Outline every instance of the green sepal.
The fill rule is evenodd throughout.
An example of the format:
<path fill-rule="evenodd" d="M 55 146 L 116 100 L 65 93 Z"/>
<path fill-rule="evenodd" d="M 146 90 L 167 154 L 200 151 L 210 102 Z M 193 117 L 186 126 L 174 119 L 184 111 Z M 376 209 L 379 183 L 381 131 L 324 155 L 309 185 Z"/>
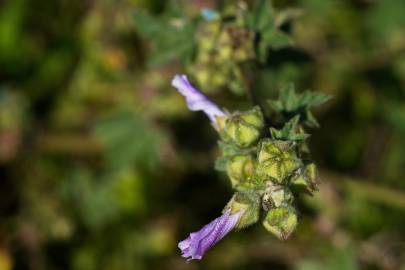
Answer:
<path fill-rule="evenodd" d="M 287 142 L 279 141 L 274 141 L 266 139 L 261 141 L 259 145 L 257 175 L 263 180 L 270 180 L 276 183 L 281 184 L 285 183 L 287 179 L 294 171 L 300 167 L 301 162 L 296 155 L 295 151 L 291 143 Z"/>
<path fill-rule="evenodd" d="M 267 214 L 263 222 L 263 226 L 270 232 L 274 234 L 275 236 L 281 240 L 286 240 L 296 228 L 298 223 L 298 215 L 296 209 L 292 206 L 282 206 L 282 207 L 270 209 Z"/>
<path fill-rule="evenodd" d="M 247 147 L 249 146 L 258 139 L 260 135 L 260 131 L 256 128 L 251 128 L 253 127 L 242 122 L 241 122 L 237 124 L 237 127 L 235 135 L 235 142 L 238 146 L 243 147 Z"/>
<path fill-rule="evenodd" d="M 222 141 L 218 141 L 218 144 L 220 149 L 222 153 L 222 156 L 217 158 L 215 162 L 215 169 L 219 171 L 226 171 L 226 169 L 228 162 L 233 156 L 242 155 L 247 155 L 255 151 L 255 148 L 246 148 L 242 149 L 238 147 L 234 144 L 228 143 Z"/>
<path fill-rule="evenodd" d="M 231 182 L 233 188 L 249 188 L 253 187 L 253 183 L 250 181 L 256 166 L 255 161 L 251 155 L 239 155 L 229 158 L 226 167 L 226 171 L 229 178 Z"/>
<path fill-rule="evenodd" d="M 305 165 L 305 167 L 300 169 L 296 173 L 291 179 L 290 185 L 292 190 L 297 193 L 302 193 L 304 192 L 311 195 L 314 191 L 318 190 L 318 174 L 316 165 L 314 163 L 310 163 L 310 164 Z"/>
<path fill-rule="evenodd" d="M 231 157 L 236 155 L 240 153 L 240 151 L 237 147 L 230 144 L 228 144 L 222 141 L 218 141 L 219 148 L 221 149 L 222 155 L 223 156 L 218 157 L 215 162 L 215 169 L 219 171 L 226 171 L 226 167 L 228 162 Z"/>
<path fill-rule="evenodd" d="M 271 158 L 275 157 L 282 154 L 285 151 L 289 152 L 293 151 L 293 149 L 294 143 L 290 142 L 284 141 L 273 140 L 265 138 L 265 139 L 261 140 L 258 145 L 258 162 L 261 163 L 266 161 Z"/>
<path fill-rule="evenodd" d="M 226 171 L 226 167 L 229 159 L 229 157 L 218 157 L 215 161 L 214 168 L 218 171 Z"/>
<path fill-rule="evenodd" d="M 280 185 L 277 185 L 267 181 L 266 185 L 266 189 L 262 198 L 262 205 L 263 209 L 267 211 L 272 208 L 276 208 L 280 207 L 284 205 L 290 205 L 292 204 L 294 200 L 294 196 L 290 189 L 288 187 Z"/>
<path fill-rule="evenodd" d="M 241 118 L 247 123 L 253 126 L 258 129 L 262 129 L 264 125 L 264 120 L 262 112 L 259 106 L 254 106 L 251 110 L 244 112 L 240 114 L 240 118 Z"/>
<path fill-rule="evenodd" d="M 241 192 L 236 192 L 232 198 L 224 209 L 224 212 L 229 211 L 233 214 L 242 211 L 242 214 L 238 222 L 235 227 L 237 229 L 241 229 L 251 225 L 255 223 L 259 220 L 260 208 L 260 195 L 253 191 L 243 191 Z"/>
<path fill-rule="evenodd" d="M 259 137 L 262 129 L 264 125 L 264 120 L 263 115 L 259 107 L 256 106 L 251 110 L 244 112 L 236 112 L 229 116 L 217 117 L 216 120 L 216 127 L 222 139 L 223 140 L 228 143 L 237 145 L 238 147 L 245 148 L 251 146 Z"/>

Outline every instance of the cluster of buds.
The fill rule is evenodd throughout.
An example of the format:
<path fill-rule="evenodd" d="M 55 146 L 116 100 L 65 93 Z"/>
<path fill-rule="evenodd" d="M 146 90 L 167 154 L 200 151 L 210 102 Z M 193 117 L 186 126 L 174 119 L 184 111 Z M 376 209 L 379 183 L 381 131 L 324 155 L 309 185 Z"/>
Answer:
<path fill-rule="evenodd" d="M 295 229 L 298 221 L 297 212 L 294 205 L 294 194 L 306 193 L 311 194 L 316 190 L 317 183 L 316 168 L 313 163 L 305 164 L 300 157 L 298 143 L 289 141 L 284 141 L 271 138 L 261 138 L 260 136 L 263 126 L 263 122 L 258 121 L 256 126 L 250 126 L 246 128 L 245 123 L 238 123 L 236 127 L 225 126 L 225 130 L 220 130 L 219 134 L 226 133 L 238 134 L 240 135 L 224 142 L 233 144 L 233 152 L 223 152 L 223 157 L 225 161 L 226 172 L 232 184 L 237 193 L 225 209 L 235 209 L 231 204 L 244 202 L 251 205 L 245 207 L 250 210 L 241 215 L 243 219 L 238 227 L 244 227 L 253 223 L 257 222 L 258 216 L 251 213 L 259 213 L 259 206 L 266 213 L 263 223 L 264 227 L 280 239 L 287 239 Z M 245 113 L 237 113 L 237 115 L 243 115 L 247 118 L 257 120 L 263 118 L 256 115 L 261 115 L 260 109 L 256 108 Z M 226 118 L 231 122 L 232 115 Z"/>
<path fill-rule="evenodd" d="M 207 19 L 201 24 L 196 36 L 196 40 L 198 45 L 196 58 L 193 65 L 190 70 L 200 85 L 206 85 L 206 91 L 214 91 L 226 86 L 235 93 L 240 94 L 243 92 L 243 78 L 239 64 L 254 57 L 254 53 L 253 42 L 254 36 L 253 32 L 249 32 L 244 26 L 243 17 L 243 13 L 246 8 L 245 4 L 237 5 L 238 9 L 230 11 L 232 16 L 227 16 L 227 18 L 233 17 L 233 20 L 224 20 L 219 14 L 215 14 L 208 16 L 203 16 Z"/>
<path fill-rule="evenodd" d="M 188 107 L 193 111 L 200 110 L 204 111 L 219 134 L 220 140 L 219 144 L 223 155 L 218 159 L 217 168 L 226 172 L 235 191 L 234 195 L 223 210 L 223 215 L 205 226 L 200 230 L 191 234 L 188 238 L 178 244 L 184 257 L 192 259 L 201 259 L 204 253 L 233 229 L 241 229 L 257 222 L 263 216 L 262 224 L 270 232 L 283 241 L 287 239 L 296 228 L 298 221 L 298 213 L 294 204 L 294 198 L 300 194 L 312 194 L 317 188 L 317 178 L 315 165 L 302 158 L 301 152 L 303 140 L 308 135 L 303 133 L 303 129 L 298 123 L 298 117 L 291 119 L 280 131 L 273 128 L 266 132 L 264 116 L 261 109 L 257 105 L 248 111 L 229 113 L 221 109 L 198 90 L 192 86 L 185 75 L 176 75 L 171 84 L 186 98 Z"/>

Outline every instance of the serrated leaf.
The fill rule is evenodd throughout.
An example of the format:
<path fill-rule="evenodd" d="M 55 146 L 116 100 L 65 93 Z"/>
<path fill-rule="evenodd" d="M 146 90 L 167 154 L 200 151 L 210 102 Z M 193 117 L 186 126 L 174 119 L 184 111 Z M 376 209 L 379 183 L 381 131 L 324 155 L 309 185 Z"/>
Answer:
<path fill-rule="evenodd" d="M 318 106 L 324 103 L 330 99 L 332 97 L 326 94 L 307 90 L 304 92 L 303 92 L 300 99 L 302 104 L 307 104 L 308 107 L 313 107 Z"/>
<path fill-rule="evenodd" d="M 279 49 L 287 47 L 292 45 L 292 41 L 291 37 L 287 34 L 281 31 L 277 30 L 277 31 L 272 32 L 266 40 L 268 41 L 268 46 L 274 49 Z"/>
<path fill-rule="evenodd" d="M 284 88 L 280 90 L 280 95 L 278 100 L 268 100 L 267 103 L 270 109 L 280 114 L 284 117 L 291 117 L 291 115 L 299 115 L 302 123 L 304 123 L 312 127 L 317 127 L 320 125 L 310 111 L 311 107 L 318 106 L 330 99 L 330 96 L 323 93 L 319 93 L 313 92 L 307 90 L 302 93 L 296 93 L 293 85 L 289 84 Z"/>
<path fill-rule="evenodd" d="M 317 120 L 309 110 L 306 110 L 306 122 L 309 126 L 318 128 L 320 126 L 318 121 Z"/>
<path fill-rule="evenodd" d="M 294 134 L 289 136 L 288 139 L 288 140 L 295 141 L 301 141 L 305 140 L 310 137 L 310 134 L 303 133 L 305 134 Z"/>
<path fill-rule="evenodd" d="M 195 46 L 194 35 L 195 23 L 183 17 L 179 16 L 178 12 L 172 12 L 172 15 L 167 17 L 161 17 L 153 16 L 144 11 L 140 10 L 135 13 L 134 18 L 137 30 L 145 39 L 150 40 L 152 44 L 150 54 L 148 58 L 150 65 L 156 66 L 165 64 L 173 60 L 179 60 L 186 62 L 190 59 Z"/>
<path fill-rule="evenodd" d="M 284 108 L 281 102 L 282 101 L 276 100 L 268 100 L 267 103 L 271 109 L 275 110 L 273 111 L 281 112 L 283 109 Z"/>
<path fill-rule="evenodd" d="M 274 25 L 274 11 L 270 1 L 268 0 L 258 0 L 260 1 L 256 1 L 255 5 L 252 11 L 247 13 L 245 20 L 247 25 L 250 30 L 259 32 L 269 27 L 273 27 Z"/>
<path fill-rule="evenodd" d="M 307 139 L 310 135 L 305 133 L 301 133 L 298 128 L 299 121 L 300 117 L 301 116 L 297 115 L 291 119 L 284 125 L 282 129 L 278 130 L 274 128 L 270 128 L 270 131 L 272 139 L 276 140 L 297 141 L 301 141 Z"/>
<path fill-rule="evenodd" d="M 284 136 L 283 135 L 281 131 L 274 128 L 270 128 L 270 132 L 272 139 L 280 138 Z"/>
<path fill-rule="evenodd" d="M 280 90 L 280 97 L 279 99 L 282 106 L 281 111 L 293 111 L 298 105 L 298 98 L 295 92 L 295 88 L 293 84 L 291 83 L 288 84 Z"/>
<path fill-rule="evenodd" d="M 285 33 L 278 29 L 275 23 L 275 12 L 272 5 L 270 0 L 257 0 L 252 10 L 245 15 L 245 21 L 248 29 L 254 32 L 258 35 L 259 39 L 256 49 L 260 61 L 264 62 L 266 61 L 269 49 L 278 49 L 282 48 L 291 44 L 291 38 Z"/>
<path fill-rule="evenodd" d="M 99 122 L 95 128 L 94 133 L 99 142 L 104 146 L 105 152 L 105 158 L 108 167 L 115 168 L 121 168 L 133 164 L 139 164 L 151 170 L 157 165 L 159 154 L 160 146 L 165 137 L 161 131 L 149 125 L 147 122 L 140 118 L 129 112 L 118 112 Z"/>
<path fill-rule="evenodd" d="M 291 37 L 287 34 L 275 28 L 269 28 L 261 33 L 261 38 L 258 49 L 259 56 L 263 62 L 264 61 L 268 58 L 267 57 L 269 48 L 274 49 L 279 49 L 290 46 L 292 43 Z"/>
<path fill-rule="evenodd" d="M 145 37 L 149 38 L 153 38 L 154 36 L 159 34 L 161 32 L 162 28 L 161 24 L 158 19 L 152 16 L 148 13 L 142 10 L 138 10 L 134 15 L 134 19 L 135 21 L 136 27 L 139 33 Z"/>

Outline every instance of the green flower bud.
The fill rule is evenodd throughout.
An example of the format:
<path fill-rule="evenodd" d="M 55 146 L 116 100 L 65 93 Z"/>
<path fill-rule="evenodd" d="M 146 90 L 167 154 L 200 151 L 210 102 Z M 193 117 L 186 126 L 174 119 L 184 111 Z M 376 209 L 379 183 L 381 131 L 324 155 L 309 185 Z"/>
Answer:
<path fill-rule="evenodd" d="M 229 178 L 231 179 L 232 187 L 236 188 L 241 186 L 247 188 L 251 186 L 249 181 L 254 171 L 255 164 L 254 163 L 254 159 L 249 155 L 239 155 L 231 157 L 227 163 L 226 170 Z"/>
<path fill-rule="evenodd" d="M 285 141 L 281 141 L 266 139 L 265 139 L 260 142 L 260 145 L 258 153 L 258 159 L 259 163 L 261 163 L 282 154 L 283 151 L 291 151 L 292 149 L 293 143 L 291 142 Z"/>
<path fill-rule="evenodd" d="M 213 20 L 215 21 L 207 22 L 204 24 L 202 24 L 202 26 L 199 30 L 197 35 L 196 35 L 198 42 L 199 47 L 199 51 L 208 52 L 212 51 L 215 47 L 216 43 L 214 42 L 221 29 L 221 22 L 218 20 Z"/>
<path fill-rule="evenodd" d="M 309 181 L 311 184 L 315 186 L 317 184 L 317 180 L 318 174 L 316 165 L 313 163 L 311 163 L 307 165 L 306 164 L 305 169 L 306 173 Z"/>
<path fill-rule="evenodd" d="M 289 142 L 278 141 L 264 140 L 260 144 L 258 155 L 258 161 L 259 163 L 257 172 L 259 176 L 264 180 L 270 180 L 276 183 L 280 184 L 284 183 L 287 178 L 297 169 L 298 169 L 301 164 L 300 160 L 298 159 L 294 150 Z"/>
<path fill-rule="evenodd" d="M 255 35 L 254 32 L 247 31 L 244 25 L 244 20 L 243 11 L 233 11 L 237 13 L 231 12 L 231 16 L 236 18 L 236 20 L 225 22 L 218 17 L 212 21 L 200 23 L 196 37 L 198 46 L 197 54 L 194 63 L 190 69 L 200 85 L 204 85 L 205 92 L 214 92 L 221 88 L 226 87 L 236 94 L 242 94 L 245 86 L 243 78 L 241 75 L 239 64 L 255 57 L 254 42 Z"/>
<path fill-rule="evenodd" d="M 229 117 L 230 116 L 216 116 L 215 123 L 216 123 L 215 127 L 224 141 L 229 141 L 229 138 L 226 138 L 225 128 L 226 128 Z"/>
<path fill-rule="evenodd" d="M 245 89 L 246 85 L 245 81 L 244 81 L 242 73 L 240 69 L 237 65 L 232 65 L 230 68 L 230 73 L 231 73 L 227 84 L 230 90 L 231 91 L 236 94 L 238 95 L 242 95 L 245 93 Z"/>
<path fill-rule="evenodd" d="M 290 189 L 284 186 L 279 185 L 275 185 L 268 181 L 267 186 L 267 187 L 262 199 L 262 207 L 267 211 L 272 208 L 276 208 L 280 207 L 284 205 L 289 205 L 294 201 L 294 197 Z"/>
<path fill-rule="evenodd" d="M 218 56 L 219 60 L 224 61 L 231 59 L 232 55 L 232 42 L 231 38 L 227 32 L 226 31 L 222 31 L 218 39 L 218 45 L 219 51 Z"/>
<path fill-rule="evenodd" d="M 247 123 L 258 129 L 262 129 L 264 125 L 264 120 L 262 112 L 260 108 L 261 107 L 256 106 L 252 109 L 250 110 L 240 114 L 240 118 L 246 122 Z"/>
<path fill-rule="evenodd" d="M 238 112 L 228 117 L 217 117 L 217 124 L 220 135 L 224 141 L 235 144 L 240 147 L 247 147 L 251 145 L 259 138 L 261 130 L 264 124 L 263 116 L 260 108 L 256 107 L 252 109 L 252 110 L 240 113 Z"/>
<path fill-rule="evenodd" d="M 264 227 L 270 232 L 277 236 L 281 240 L 286 240 L 295 229 L 298 223 L 298 218 L 297 213 L 294 207 L 290 206 L 282 206 L 284 207 L 275 208 L 271 209 L 267 214 L 263 222 Z"/>
<path fill-rule="evenodd" d="M 239 220 L 235 228 L 240 229 L 244 228 L 257 222 L 259 218 L 260 210 L 260 197 L 257 193 L 250 191 L 246 191 L 244 192 L 237 192 L 228 203 L 223 212 L 230 210 L 232 215 L 242 210 L 242 215 Z"/>
<path fill-rule="evenodd" d="M 232 55 L 232 59 L 237 62 L 242 62 L 252 58 L 255 56 L 253 42 L 254 37 L 254 33 L 252 32 L 247 31 L 242 27 L 228 27 L 226 30 L 232 38 L 232 44 L 233 50 Z"/>
<path fill-rule="evenodd" d="M 296 192 L 305 192 L 309 194 L 311 194 L 318 189 L 317 186 L 317 169 L 315 163 L 311 163 L 297 171 L 296 175 L 292 177 L 291 182 L 291 188 Z"/>
<path fill-rule="evenodd" d="M 249 146 L 258 139 L 258 138 L 260 134 L 260 130 L 257 129 L 245 124 L 245 123 L 237 121 L 236 120 L 233 124 L 235 125 L 236 129 L 233 138 L 234 139 L 236 144 L 241 147 L 245 147 Z"/>

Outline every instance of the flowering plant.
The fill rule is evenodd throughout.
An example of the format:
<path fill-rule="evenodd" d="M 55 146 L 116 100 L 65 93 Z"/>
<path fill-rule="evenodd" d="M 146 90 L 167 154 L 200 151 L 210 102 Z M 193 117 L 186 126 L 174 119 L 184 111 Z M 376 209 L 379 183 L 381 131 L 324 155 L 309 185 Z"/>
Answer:
<path fill-rule="evenodd" d="M 266 123 L 263 111 L 259 106 L 255 106 L 250 110 L 242 112 L 238 111 L 231 113 L 221 109 L 191 84 L 185 75 L 176 75 L 172 81 L 172 85 L 185 97 L 189 109 L 193 111 L 202 111 L 207 115 L 220 138 L 219 145 L 222 150 L 222 156 L 218 158 L 216 166 L 219 170 L 226 172 L 235 191 L 234 195 L 225 207 L 221 216 L 215 219 L 198 231 L 191 233 L 188 238 L 180 242 L 178 246 L 181 250 L 183 257 L 191 259 L 201 259 L 206 251 L 213 246 L 232 230 L 246 227 L 259 221 L 260 214 L 264 211 L 263 226 L 281 240 L 287 239 L 296 228 L 298 221 L 298 215 L 294 202 L 294 198 L 302 193 L 312 194 L 317 188 L 318 181 L 316 167 L 309 159 L 309 151 L 305 141 L 310 136 L 304 132 L 304 125 L 314 126 L 318 124 L 309 109 L 313 106 L 321 104 L 329 98 L 325 95 L 308 92 L 296 94 L 292 86 L 282 90 L 279 100 L 267 103 L 272 110 L 285 119 L 291 116 L 281 129 L 270 127 L 266 133 Z"/>

